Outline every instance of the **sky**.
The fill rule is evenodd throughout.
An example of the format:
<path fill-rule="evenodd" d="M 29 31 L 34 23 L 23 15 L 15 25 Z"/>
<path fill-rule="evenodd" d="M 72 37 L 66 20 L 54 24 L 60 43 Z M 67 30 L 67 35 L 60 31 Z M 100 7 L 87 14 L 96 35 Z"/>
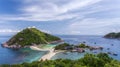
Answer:
<path fill-rule="evenodd" d="M 0 35 L 10 34 L 14 33 L 14 34 L 20 31 L 25 28 L 34 26 L 40 30 L 44 31 L 45 32 L 53 34 L 76 35 L 104 35 L 110 32 L 120 32 L 120 0 L 0 0 Z"/>

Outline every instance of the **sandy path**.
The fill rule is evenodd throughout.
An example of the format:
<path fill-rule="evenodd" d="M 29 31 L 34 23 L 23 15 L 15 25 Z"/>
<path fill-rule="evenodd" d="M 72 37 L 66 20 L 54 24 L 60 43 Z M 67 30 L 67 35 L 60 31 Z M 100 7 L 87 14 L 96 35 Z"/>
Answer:
<path fill-rule="evenodd" d="M 30 48 L 34 50 L 44 51 L 48 51 L 50 52 L 46 54 L 39 59 L 39 62 L 41 60 L 46 61 L 44 60 L 49 60 L 56 54 L 60 52 L 64 52 L 62 51 L 54 51 L 54 48 L 50 49 L 41 49 L 36 46 L 30 46 Z"/>
<path fill-rule="evenodd" d="M 50 60 L 54 55 L 58 53 L 59 52 L 54 52 L 54 49 L 50 49 L 49 53 L 41 57 L 39 61 L 42 60 L 43 60 L 43 61 L 47 59 L 48 60 Z"/>

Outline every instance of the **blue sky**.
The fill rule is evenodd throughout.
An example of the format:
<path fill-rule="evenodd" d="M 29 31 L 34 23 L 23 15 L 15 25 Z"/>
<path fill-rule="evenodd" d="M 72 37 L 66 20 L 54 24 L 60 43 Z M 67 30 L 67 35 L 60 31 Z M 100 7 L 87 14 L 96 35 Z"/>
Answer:
<path fill-rule="evenodd" d="M 120 32 L 120 0 L 0 0 L 0 34 L 7 34 L 16 33 L 24 28 L 34 26 L 43 31 L 46 32 L 53 34 L 62 34 L 87 35 L 102 35 L 106 34 L 110 32 Z"/>

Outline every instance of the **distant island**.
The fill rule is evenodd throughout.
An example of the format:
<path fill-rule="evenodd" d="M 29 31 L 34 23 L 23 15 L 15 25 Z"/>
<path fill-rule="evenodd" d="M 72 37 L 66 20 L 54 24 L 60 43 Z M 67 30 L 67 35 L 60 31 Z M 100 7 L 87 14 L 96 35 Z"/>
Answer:
<path fill-rule="evenodd" d="M 57 42 L 61 41 L 61 39 L 60 38 L 47 33 L 41 31 L 35 28 L 32 27 L 30 28 L 23 29 L 21 32 L 19 32 L 6 42 L 2 45 L 3 47 L 12 48 L 17 48 L 28 47 L 32 45 L 43 45 Z"/>
<path fill-rule="evenodd" d="M 104 36 L 105 38 L 116 39 L 120 39 L 120 32 L 117 33 L 113 32 L 111 33 L 110 33 Z"/>

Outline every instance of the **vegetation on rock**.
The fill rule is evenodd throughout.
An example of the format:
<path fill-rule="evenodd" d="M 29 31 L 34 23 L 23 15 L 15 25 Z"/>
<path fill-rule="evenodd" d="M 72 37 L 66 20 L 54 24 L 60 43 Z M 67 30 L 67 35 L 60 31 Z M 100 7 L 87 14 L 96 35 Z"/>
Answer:
<path fill-rule="evenodd" d="M 55 50 L 65 50 L 65 47 L 71 46 L 67 43 L 64 43 L 56 46 L 55 45 Z"/>
<path fill-rule="evenodd" d="M 100 47 L 94 46 L 96 47 L 92 46 L 89 46 L 83 43 L 82 43 L 78 45 L 73 45 L 66 43 L 62 43 L 64 44 L 60 44 L 56 46 L 55 45 L 55 50 L 65 50 L 72 51 L 76 52 L 74 51 L 79 52 L 85 52 L 85 49 L 94 50 L 102 50 L 103 48 L 104 47 Z"/>
<path fill-rule="evenodd" d="M 89 48 L 91 46 L 86 46 L 88 45 L 81 43 L 83 44 L 79 44 L 78 47 L 81 48 Z"/>
<path fill-rule="evenodd" d="M 48 33 L 44 33 L 44 32 L 37 30 L 39 29 L 33 28 L 27 28 L 18 33 L 10 39 L 7 43 L 9 46 L 12 45 L 16 45 L 27 46 L 35 44 L 37 45 L 40 44 L 46 44 L 50 42 L 59 40 L 61 39 L 57 37 L 49 34 Z"/>
<path fill-rule="evenodd" d="M 114 32 L 110 33 L 104 36 L 106 38 L 111 38 L 116 39 L 120 38 L 120 31 L 119 33 L 115 33 Z"/>

